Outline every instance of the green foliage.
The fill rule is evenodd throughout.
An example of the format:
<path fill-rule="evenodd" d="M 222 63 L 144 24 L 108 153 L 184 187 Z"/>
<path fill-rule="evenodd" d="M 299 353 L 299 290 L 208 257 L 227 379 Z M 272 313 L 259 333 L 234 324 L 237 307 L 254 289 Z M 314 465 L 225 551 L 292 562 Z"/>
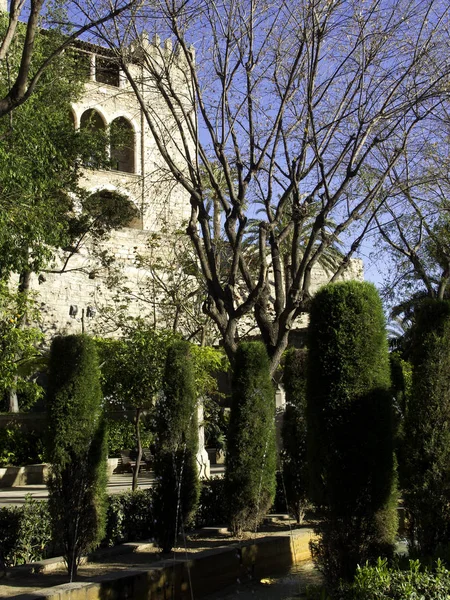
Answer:
<path fill-rule="evenodd" d="M 276 450 L 275 445 L 275 397 L 269 371 L 269 362 L 266 350 L 261 342 L 247 342 L 239 345 L 235 358 L 232 391 L 232 399 L 227 448 L 225 481 L 231 531 L 240 535 L 244 529 L 256 529 L 272 504 L 275 493 Z"/>
<path fill-rule="evenodd" d="M 391 352 L 389 356 L 390 360 L 392 386 L 391 391 L 393 398 L 394 414 L 395 453 L 397 457 L 399 478 L 401 489 L 406 483 L 405 479 L 407 470 L 406 464 L 408 451 L 405 436 L 405 422 L 412 390 L 412 366 L 410 362 L 403 360 L 398 352 Z"/>
<path fill-rule="evenodd" d="M 0 281 L 0 399 L 10 389 L 14 387 L 22 399 L 26 398 L 27 402 L 21 402 L 21 408 L 26 404 L 28 408 L 43 395 L 43 388 L 36 383 L 26 368 L 40 355 L 38 347 L 43 338 L 42 333 L 37 329 L 23 326 L 23 318 L 26 313 L 32 319 L 36 314 L 36 308 L 32 299 L 21 293 L 13 293 L 5 282 Z"/>
<path fill-rule="evenodd" d="M 226 433 L 228 425 L 223 408 L 218 404 L 218 399 L 219 395 L 216 375 L 220 372 L 226 372 L 229 368 L 229 362 L 227 357 L 222 350 L 218 350 L 212 347 L 191 345 L 191 351 L 194 363 L 195 375 L 195 383 L 198 397 L 203 400 L 204 418 L 203 422 L 205 435 L 205 442 L 206 446 L 215 447 L 219 449 L 224 449 L 226 442 Z"/>
<path fill-rule="evenodd" d="M 197 510 L 195 517 L 195 527 L 199 528 L 207 526 L 222 526 L 227 523 L 227 512 L 226 505 L 224 501 L 225 487 L 224 478 L 210 478 L 212 479 L 202 481 L 201 486 L 200 497 Z"/>
<path fill-rule="evenodd" d="M 108 434 L 108 457 L 120 457 L 120 451 L 126 449 L 134 449 L 136 442 L 135 427 L 133 423 L 125 419 L 119 421 L 114 419 L 109 419 L 107 422 Z M 148 449 L 153 442 L 154 435 L 151 429 L 151 424 L 143 420 L 140 430 L 142 447 Z"/>
<path fill-rule="evenodd" d="M 132 330 L 125 338 L 119 340 L 107 339 L 96 339 L 101 366 L 101 378 L 103 393 L 110 406 L 118 408 L 151 408 L 159 391 L 162 387 L 164 368 L 168 347 L 173 340 L 178 338 L 171 332 L 160 331 L 146 328 L 143 325 Z"/>
<path fill-rule="evenodd" d="M 120 494 L 116 494 L 108 496 L 105 535 L 101 545 L 109 547 L 122 543 L 150 539 L 154 536 L 154 517 L 152 509 L 152 489 L 130 491 Z"/>
<path fill-rule="evenodd" d="M 10 567 L 42 560 L 57 555 L 60 549 L 56 546 L 52 535 L 51 518 L 48 503 L 34 500 L 31 496 L 26 496 L 24 505 L 15 507 L 0 507 L 0 564 Z M 154 534 L 154 519 L 152 511 L 152 490 L 148 489 L 107 496 L 107 505 L 105 535 L 101 545 L 105 547 L 110 547 L 121 543 L 151 539 Z"/>
<path fill-rule="evenodd" d="M 54 250 L 68 243 L 68 215 L 73 205 L 68 193 L 76 191 L 79 175 L 79 157 L 83 154 L 84 133 L 75 131 L 70 117 L 71 109 L 70 102 L 76 100 L 82 88 L 79 76 L 75 76 L 75 62 L 71 53 L 63 53 L 46 71 L 33 95 L 7 118 L 0 119 L 0 137 L 2 141 L 0 148 L 0 278 L 7 278 L 10 272 L 37 271 L 44 267 L 51 258 Z M 1 64 L 0 93 L 4 94 L 11 76 L 15 76 L 24 39 L 24 29 L 20 26 L 9 53 L 8 61 Z M 54 31 L 45 36 L 38 36 L 34 50 L 36 65 L 41 57 L 48 55 L 62 38 Z"/>
<path fill-rule="evenodd" d="M 433 555 L 440 552 L 443 546 L 448 544 L 450 533 L 450 511 L 448 501 L 450 490 L 450 303 L 446 301 L 429 300 L 424 302 L 416 312 L 416 322 L 413 334 L 413 349 L 411 360 L 413 365 L 412 390 L 405 422 L 405 457 L 404 498 L 410 522 L 409 539 L 412 546 L 417 545 L 417 550 L 423 555 Z"/>
<path fill-rule="evenodd" d="M 47 503 L 37 501 L 28 495 L 25 499 L 24 505 L 15 507 L 0 507 L 0 564 L 11 567 L 44 559 L 51 555 L 53 550 L 50 519 Z"/>
<path fill-rule="evenodd" d="M 368 559 L 392 552 L 397 528 L 396 499 L 396 482 L 393 450 L 392 412 L 388 355 L 383 312 L 381 302 L 373 285 L 359 282 L 346 282 L 323 287 L 314 298 L 311 307 L 309 333 L 309 351 L 307 395 L 308 456 L 311 500 L 322 508 L 324 517 L 317 529 L 320 540 L 312 545 L 313 557 L 323 572 L 329 585 L 334 587 L 340 578 L 351 579 L 358 564 Z"/>
<path fill-rule="evenodd" d="M 394 567 L 389 567 L 386 559 L 379 559 L 375 565 L 358 566 L 354 581 L 351 585 L 341 590 L 340 597 L 344 600 L 430 600 L 443 600 L 449 598 L 450 582 L 450 573 L 439 560 L 434 569 L 422 568 L 419 561 L 410 560 L 408 568 L 404 570 Z"/>
<path fill-rule="evenodd" d="M 155 413 L 156 431 L 156 451 L 154 468 L 156 479 L 154 508 L 156 519 L 156 539 L 164 552 L 169 552 L 176 543 L 179 532 L 190 523 L 195 512 L 199 496 L 198 468 L 196 458 L 198 443 L 197 397 L 195 383 L 195 373 L 189 342 L 179 341 L 171 345 L 168 351 L 165 368 L 163 384 L 163 395 L 159 398 Z"/>
<path fill-rule="evenodd" d="M 105 518 L 106 460 L 106 430 L 103 414 L 97 355 L 94 342 L 84 335 L 55 338 L 52 343 L 50 355 L 48 393 L 47 400 L 49 426 L 48 433 L 48 460 L 52 466 L 49 482 L 49 505 L 55 539 L 60 541 L 71 579 L 75 575 L 82 554 L 91 550 L 100 542 L 104 534 Z"/>
<path fill-rule="evenodd" d="M 40 432 L 23 430 L 18 424 L 12 424 L 4 428 L 0 428 L 0 466 L 22 466 L 43 463 L 44 447 L 43 437 Z"/>
<path fill-rule="evenodd" d="M 306 351 L 292 348 L 286 354 L 284 370 L 284 384 L 287 404 L 283 419 L 282 434 L 283 445 L 282 458 L 283 479 L 287 505 L 290 511 L 295 517 L 298 523 L 302 522 L 308 505 L 307 484 L 307 463 L 306 444 L 307 440 L 306 417 L 306 364 L 307 356 Z"/>

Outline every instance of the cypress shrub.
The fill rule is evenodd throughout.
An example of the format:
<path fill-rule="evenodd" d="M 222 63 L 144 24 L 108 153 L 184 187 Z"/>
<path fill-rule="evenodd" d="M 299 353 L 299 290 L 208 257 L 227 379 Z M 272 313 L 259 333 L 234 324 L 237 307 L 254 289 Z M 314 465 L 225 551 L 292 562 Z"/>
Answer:
<path fill-rule="evenodd" d="M 197 401 L 194 374 L 194 367 L 190 351 L 190 343 L 183 341 L 177 341 L 169 348 L 165 366 L 163 385 L 163 394 L 157 403 L 156 412 L 156 446 L 154 467 L 157 483 L 154 496 L 155 536 L 159 545 L 164 552 L 169 552 L 176 543 L 179 532 L 192 521 L 198 502 L 200 491 L 197 463 L 198 436 Z"/>
<path fill-rule="evenodd" d="M 49 378 L 47 404 L 48 410 L 48 460 L 51 464 L 51 471 L 48 483 L 49 491 L 49 507 L 55 539 L 61 544 L 71 581 L 76 574 L 81 556 L 97 546 L 104 535 L 105 519 L 105 496 L 107 479 L 106 464 L 106 440 L 102 406 L 102 395 L 99 380 L 99 371 L 95 343 L 84 334 L 54 338 L 51 348 L 49 363 Z"/>
<path fill-rule="evenodd" d="M 308 506 L 307 481 L 306 438 L 306 361 L 307 355 L 305 350 L 291 348 L 286 354 L 283 383 L 286 395 L 286 409 L 284 414 L 282 430 L 283 449 L 282 454 L 282 467 L 284 487 L 288 509 L 295 517 L 299 525 L 303 520 L 305 512 Z"/>
<path fill-rule="evenodd" d="M 374 286 L 368 283 L 354 281 L 328 285 L 318 292 L 312 302 L 308 335 L 309 351 L 307 390 L 307 437 L 311 500 L 322 509 L 323 518 L 317 529 L 319 540 L 312 545 L 313 557 L 324 574 L 329 585 L 333 586 L 341 579 L 351 579 L 358 564 L 392 552 L 397 528 L 396 491 L 389 364 L 383 312 L 381 302 Z"/>
<path fill-rule="evenodd" d="M 416 545 L 419 552 L 425 556 L 440 554 L 449 543 L 450 535 L 450 325 L 450 303 L 446 301 L 426 300 L 416 312 L 411 359 L 413 365 L 412 390 L 405 421 L 405 462 L 404 499 L 409 518 L 409 538 L 412 546 Z"/>
<path fill-rule="evenodd" d="M 259 342 L 240 343 L 236 353 L 232 385 L 232 400 L 227 445 L 225 482 L 231 532 L 240 535 L 243 530 L 256 528 L 272 504 L 275 493 L 276 448 L 275 441 L 275 396 L 269 372 L 269 362 L 266 350 L 263 344 Z"/>

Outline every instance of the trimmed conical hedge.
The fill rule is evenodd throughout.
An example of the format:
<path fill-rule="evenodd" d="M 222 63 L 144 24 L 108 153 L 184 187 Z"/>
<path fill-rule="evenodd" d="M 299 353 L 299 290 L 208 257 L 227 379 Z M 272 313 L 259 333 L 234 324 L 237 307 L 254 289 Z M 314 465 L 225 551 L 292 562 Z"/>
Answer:
<path fill-rule="evenodd" d="M 286 503 L 290 511 L 295 517 L 298 523 L 302 523 L 308 503 L 308 489 L 307 480 L 308 476 L 306 443 L 307 439 L 306 408 L 306 374 L 307 352 L 301 349 L 291 348 L 286 352 L 283 382 L 286 395 L 286 408 L 283 419 L 282 432 L 282 439 L 283 443 L 282 458 L 283 488 L 286 494 Z"/>
<path fill-rule="evenodd" d="M 49 483 L 49 506 L 55 540 L 61 543 L 71 580 L 76 574 L 81 556 L 96 546 L 103 539 L 106 511 L 105 506 L 107 477 L 106 464 L 107 449 L 97 354 L 94 342 L 84 334 L 54 338 L 50 352 L 47 402 L 48 412 L 48 460 L 51 464 Z"/>
<path fill-rule="evenodd" d="M 243 530 L 254 530 L 258 525 L 272 504 L 275 493 L 276 450 L 275 441 L 275 397 L 269 370 L 269 360 L 264 345 L 259 342 L 246 342 L 239 345 L 235 357 L 232 387 L 232 398 L 230 420 L 227 441 L 227 450 L 225 480 L 231 530 L 239 535 Z"/>
<path fill-rule="evenodd" d="M 450 303 L 446 301 L 427 300 L 420 306 L 415 315 L 411 361 L 413 365 L 412 392 L 407 408 L 405 424 L 405 463 L 404 494 L 405 506 L 409 514 L 409 536 L 411 544 L 416 546 L 422 556 L 448 555 L 448 547 L 450 536 L 450 510 L 449 506 L 450 490 Z"/>
<path fill-rule="evenodd" d="M 353 281 L 328 285 L 321 289 L 312 301 L 308 338 L 309 350 L 307 396 L 308 456 L 311 500 L 322 509 L 324 517 L 318 529 L 319 541 L 313 545 L 313 555 L 332 586 L 341 578 L 351 579 L 357 566 L 378 555 L 392 552 L 397 526 L 396 503 L 396 481 L 393 448 L 392 414 L 388 352 L 384 318 L 381 301 L 373 285 L 363 282 Z"/>
<path fill-rule="evenodd" d="M 169 347 L 165 367 L 163 388 L 164 394 L 157 403 L 156 412 L 156 428 L 157 434 L 155 462 L 154 466 L 157 483 L 155 487 L 154 506 L 156 537 L 159 545 L 164 552 L 169 552 L 175 544 L 179 533 L 190 521 L 194 515 L 198 502 L 200 491 L 197 462 L 198 438 L 197 397 L 195 386 L 193 363 L 188 342 L 178 341 Z"/>

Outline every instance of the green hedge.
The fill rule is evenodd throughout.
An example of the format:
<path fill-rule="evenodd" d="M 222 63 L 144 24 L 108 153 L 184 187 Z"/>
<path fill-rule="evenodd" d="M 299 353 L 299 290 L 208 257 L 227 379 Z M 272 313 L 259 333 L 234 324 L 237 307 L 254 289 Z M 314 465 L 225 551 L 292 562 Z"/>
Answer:
<path fill-rule="evenodd" d="M 381 555 L 386 556 L 393 552 L 397 526 L 396 499 L 396 477 L 393 450 L 392 405 L 388 352 L 382 303 L 374 286 L 365 282 L 351 281 L 324 286 L 312 299 L 308 335 L 307 424 L 309 477 L 311 500 L 322 510 L 323 518 L 315 529 L 320 538 L 311 545 L 313 557 L 331 588 L 341 579 L 351 580 L 357 565 Z"/>
<path fill-rule="evenodd" d="M 57 548 L 52 538 L 50 515 L 47 502 L 34 500 L 28 495 L 24 505 L 15 507 L 0 507 L 0 564 L 10 567 L 37 561 L 61 554 L 62 550 Z M 100 545 L 104 547 L 108 547 L 127 542 L 151 539 L 154 533 L 153 528 L 154 521 L 152 509 L 152 490 L 137 490 L 109 496 L 107 503 L 107 513 L 106 534 Z"/>
<path fill-rule="evenodd" d="M 419 561 L 409 561 L 409 566 L 405 571 L 398 568 L 390 568 L 386 560 L 380 558 L 375 566 L 364 566 L 357 569 L 354 582 L 342 597 L 346 600 L 441 600 L 449 599 L 450 590 L 450 573 L 439 561 L 433 570 L 421 567 Z"/>
<path fill-rule="evenodd" d="M 224 500 L 225 489 L 224 480 L 220 478 L 214 478 L 200 482 L 201 486 L 200 497 L 195 518 L 195 527 L 198 528 L 209 526 L 226 526 L 228 518 L 226 507 Z"/>
<path fill-rule="evenodd" d="M 38 561 L 61 554 L 61 550 L 56 547 L 52 540 L 49 511 L 47 502 L 34 500 L 28 495 L 24 505 L 15 507 L 0 507 L 0 564 L 4 563 L 7 567 Z M 155 533 L 153 503 L 153 489 L 145 489 L 110 495 L 107 500 L 107 519 L 104 538 L 101 543 L 101 547 L 109 547 L 127 542 L 153 539 Z M 216 478 L 202 482 L 200 499 L 195 519 L 195 527 L 226 525 L 224 497 L 224 480 Z"/>
<path fill-rule="evenodd" d="M 10 567 L 41 560 L 50 556 L 54 555 L 55 548 L 52 541 L 50 517 L 47 503 L 34 500 L 31 496 L 26 496 L 24 505 L 15 507 L 0 507 L 0 563 Z"/>
<path fill-rule="evenodd" d="M 47 484 L 49 492 L 48 500 L 54 537 L 60 541 L 71 582 L 77 572 L 80 556 L 96 548 L 104 536 L 106 509 L 106 487 L 107 483 L 106 460 L 107 449 L 106 432 L 103 410 L 104 403 L 99 378 L 100 373 L 96 348 L 92 339 L 84 334 L 53 338 L 50 351 L 47 397 L 47 456 L 51 467 Z"/>
<path fill-rule="evenodd" d="M 267 351 L 261 342 L 244 342 L 239 345 L 235 356 L 232 389 L 230 420 L 228 435 L 225 478 L 226 499 L 229 509 L 229 527 L 232 532 L 239 535 L 246 530 L 254 530 L 260 523 L 273 503 L 276 485 L 275 477 L 276 463 L 275 430 L 275 395 L 270 375 Z"/>
<path fill-rule="evenodd" d="M 306 397 L 307 352 L 301 349 L 291 348 L 286 354 L 283 380 L 286 396 L 286 408 L 283 419 L 282 432 L 283 449 L 281 454 L 282 464 L 282 474 L 286 499 L 284 513 L 287 504 L 290 512 L 295 516 L 297 523 L 302 524 L 306 511 L 310 506 L 307 493 L 308 487 L 307 478 L 308 474 L 307 457 Z"/>
<path fill-rule="evenodd" d="M 7 466 L 23 466 L 31 464 L 38 464 L 43 462 L 44 447 L 43 436 L 41 432 L 24 430 L 19 424 L 11 424 L 4 428 L 0 428 L 0 467 Z"/>
<path fill-rule="evenodd" d="M 105 537 L 100 545 L 110 547 L 122 543 L 133 541 L 147 540 L 153 538 L 154 534 L 153 495 L 152 489 L 146 489 L 144 490 L 137 490 L 109 496 L 107 504 L 107 514 L 106 533 Z"/>
<path fill-rule="evenodd" d="M 416 312 L 411 359 L 413 367 L 411 396 L 408 404 L 405 422 L 404 467 L 404 500 L 410 523 L 408 534 L 411 545 L 416 546 L 419 554 L 429 556 L 442 556 L 442 552 L 449 543 L 450 533 L 449 493 L 450 487 L 450 305 L 449 301 L 427 300 L 422 303 Z"/>
<path fill-rule="evenodd" d="M 156 431 L 154 469 L 156 481 L 154 493 L 155 527 L 155 536 L 163 552 L 169 552 L 176 544 L 177 537 L 185 527 L 190 525 L 194 517 L 199 497 L 200 489 L 196 456 L 198 447 L 197 391 L 195 383 L 194 364 L 189 342 L 179 341 L 172 344 L 168 350 L 163 381 L 163 392 L 156 406 Z"/>

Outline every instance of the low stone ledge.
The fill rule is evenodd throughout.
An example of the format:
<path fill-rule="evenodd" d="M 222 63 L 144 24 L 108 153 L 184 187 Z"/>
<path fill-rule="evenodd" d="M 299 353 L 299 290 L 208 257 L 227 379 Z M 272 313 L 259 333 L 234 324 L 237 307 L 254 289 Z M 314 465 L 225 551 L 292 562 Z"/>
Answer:
<path fill-rule="evenodd" d="M 294 566 L 311 559 L 309 543 L 313 535 L 312 530 L 306 528 L 283 534 L 269 535 L 265 537 L 193 554 L 186 560 L 174 559 L 151 564 L 147 570 L 130 569 L 118 571 L 95 577 L 89 582 L 66 584 L 12 597 L 18 600 L 44 599 L 49 600 L 121 600 L 125 598 L 136 600 L 186 600 L 192 597 L 198 598 L 218 591 L 231 585 L 237 581 L 257 580 L 286 572 Z"/>
<path fill-rule="evenodd" d="M 19 466 L 14 466 L 0 467 L 0 488 L 4 489 L 5 488 L 18 487 L 28 485 L 41 485 L 45 484 L 48 474 L 49 464 L 33 464 L 35 465 Z"/>
<path fill-rule="evenodd" d="M 0 489 L 25 486 L 26 485 L 44 485 L 48 477 L 49 469 L 49 464 L 36 464 L 24 466 L 14 466 L 0 467 Z M 119 458 L 107 458 L 107 472 L 109 477 L 114 473 L 120 472 Z"/>

